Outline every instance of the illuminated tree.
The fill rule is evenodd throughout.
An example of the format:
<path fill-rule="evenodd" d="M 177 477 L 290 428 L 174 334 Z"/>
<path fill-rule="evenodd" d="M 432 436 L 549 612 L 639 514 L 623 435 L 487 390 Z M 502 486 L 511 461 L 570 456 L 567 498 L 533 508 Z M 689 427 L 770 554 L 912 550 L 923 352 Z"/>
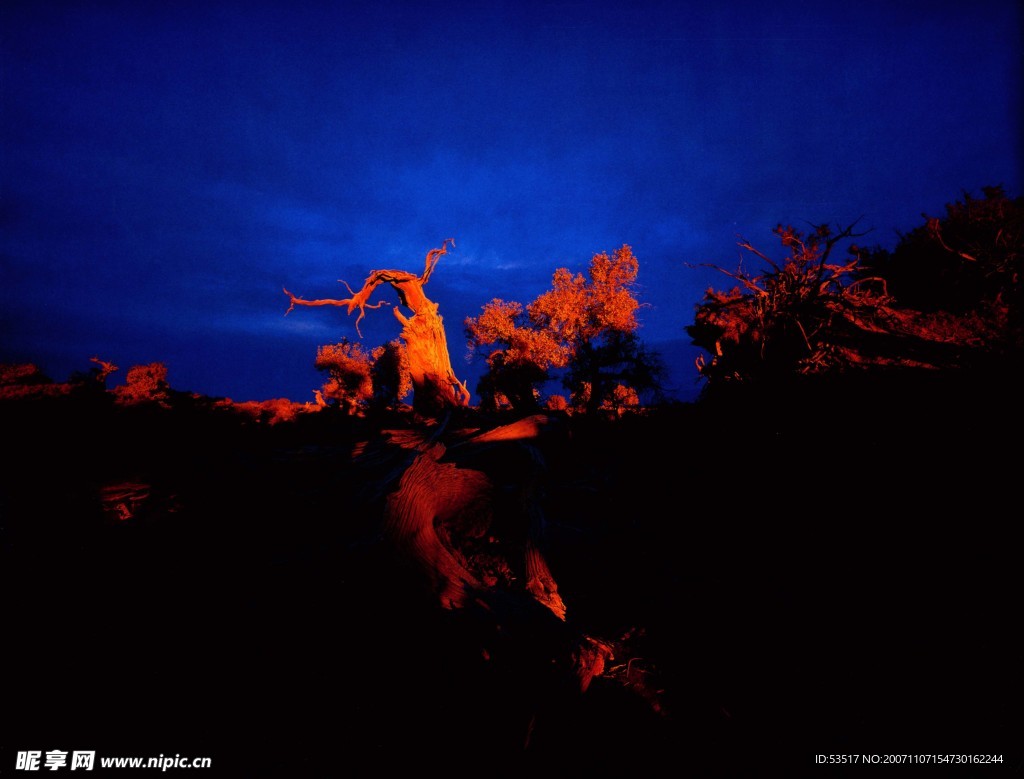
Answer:
<path fill-rule="evenodd" d="M 125 384 L 115 387 L 114 392 L 116 400 L 120 405 L 134 405 L 146 403 L 155 403 L 166 405 L 170 395 L 170 389 L 167 379 L 167 368 L 163 363 L 155 362 L 147 365 L 135 365 L 127 371 Z"/>
<path fill-rule="evenodd" d="M 985 189 L 985 200 L 971 198 L 949 205 L 945 219 L 927 218 L 924 225 L 903 236 L 894 253 L 848 245 L 846 258 L 835 261 L 833 251 L 841 241 L 858 237 L 853 225 L 838 230 L 820 224 L 807 233 L 779 225 L 774 230 L 788 254 L 777 262 L 743 239 L 738 246 L 764 263 L 759 271 L 723 271 L 739 284 L 728 291 L 707 290 L 688 331 L 695 344 L 708 350 L 712 359 L 698 358 L 697 367 L 711 387 L 725 383 L 771 380 L 801 375 L 898 368 L 951 369 L 992 361 L 993 351 L 1019 353 L 1022 343 L 1020 280 L 1024 236 L 1022 200 L 1009 200 L 999 187 Z"/>
<path fill-rule="evenodd" d="M 564 382 L 573 393 L 577 406 L 585 383 L 590 385 L 588 399 L 582 405 L 590 411 L 599 408 L 618 384 L 625 382 L 641 382 L 640 391 L 657 386 L 658 359 L 641 347 L 635 333 L 639 325 L 635 314 L 640 305 L 633 291 L 639 265 L 629 246 L 623 246 L 611 255 L 604 253 L 593 255 L 587 277 L 562 268 L 555 271 L 550 289 L 524 308 L 521 304 L 495 299 L 484 306 L 480 316 L 466 319 L 466 330 L 470 348 L 487 357 L 488 372 L 480 388 L 481 396 L 506 397 L 515 409 L 529 409 L 538 406 L 538 385 L 550 378 L 552 369 L 570 368 Z"/>
<path fill-rule="evenodd" d="M 602 405 L 603 409 L 611 411 L 618 416 L 623 415 L 626 411 L 635 409 L 640 406 L 640 400 L 637 392 L 634 388 L 621 384 L 617 384 Z"/>
<path fill-rule="evenodd" d="M 447 410 L 467 406 L 470 395 L 464 384 L 457 379 L 452 368 L 442 319 L 438 312 L 438 304 L 427 299 L 423 288 L 429 280 L 441 256 L 447 253 L 448 242 L 454 246 L 453 239 L 447 239 L 442 246 L 427 252 L 424 271 L 419 275 L 399 270 L 376 270 L 371 272 L 358 292 L 353 292 L 349 287 L 350 297 L 338 300 L 332 299 L 306 300 L 284 290 L 290 302 L 287 314 L 296 306 L 337 306 L 346 308 L 349 314 L 357 308 L 356 330 L 367 309 L 375 309 L 387 304 L 386 300 L 368 303 L 374 291 L 381 284 L 389 284 L 397 292 L 400 303 L 412 312 L 412 316 L 406 317 L 397 306 L 391 310 L 402 325 L 401 337 L 405 343 L 409 364 L 409 371 L 414 391 L 414 408 L 426 416 L 435 416 Z"/>
<path fill-rule="evenodd" d="M 86 372 L 74 371 L 70 376 L 67 382 L 57 383 L 47 376 L 35 364 L 0 364 L 0 400 L 7 400 L 63 396 L 72 394 L 81 397 L 90 395 L 96 398 L 106 397 L 105 383 L 108 376 L 119 369 L 111 363 L 94 357 L 90 360 L 97 365 Z M 140 373 L 134 377 L 138 380 Z"/>
<path fill-rule="evenodd" d="M 554 394 L 549 396 L 545 404 L 545 409 L 552 411 L 564 411 L 568 410 L 569 406 L 567 399 L 562 395 L 558 394 Z"/>
<path fill-rule="evenodd" d="M 549 368 L 565 366 L 569 352 L 555 339 L 555 333 L 537 328 L 518 302 L 507 302 L 496 298 L 484 306 L 480 316 L 467 318 L 466 329 L 470 347 L 486 353 L 488 372 L 477 387 L 484 406 L 493 409 L 499 408 L 506 402 L 516 409 L 535 409 L 538 405 L 537 385 L 549 378 Z"/>
<path fill-rule="evenodd" d="M 293 421 L 302 413 L 307 412 L 307 406 L 301 403 L 297 403 L 285 398 L 278 398 L 262 401 L 248 401 L 236 403 L 226 400 L 219 403 L 218 407 L 230 409 L 245 414 L 260 423 L 264 423 L 272 426 Z"/>
<path fill-rule="evenodd" d="M 318 350 L 315 365 L 317 369 L 328 374 L 329 378 L 321 388 L 321 397 L 328 403 L 333 402 L 349 414 L 353 414 L 366 405 L 373 395 L 373 389 L 371 377 L 371 357 L 363 349 L 361 345 L 345 339 L 336 344 L 321 346 Z"/>
<path fill-rule="evenodd" d="M 847 355 L 842 349 L 863 323 L 881 314 L 881 307 L 890 301 L 883 281 L 869 276 L 853 281 L 861 260 L 854 250 L 844 263 L 829 262 L 834 248 L 840 241 L 854 236 L 852 225 L 833 233 L 829 225 L 817 225 L 806 235 L 790 226 L 777 225 L 773 230 L 789 254 L 777 263 L 744 239 L 737 245 L 770 266 L 758 273 L 719 270 L 741 284 L 726 293 L 708 289 L 697 311 L 694 324 L 686 329 L 695 343 L 712 353 L 711 363 L 699 357 L 698 368 L 709 381 L 748 381 L 773 373 L 811 373 L 828 369 Z"/>
<path fill-rule="evenodd" d="M 0 364 L 0 400 L 17 400 L 29 398 L 50 397 L 61 394 L 65 394 L 66 388 L 62 385 L 56 384 L 36 364 L 27 363 L 23 364 Z"/>

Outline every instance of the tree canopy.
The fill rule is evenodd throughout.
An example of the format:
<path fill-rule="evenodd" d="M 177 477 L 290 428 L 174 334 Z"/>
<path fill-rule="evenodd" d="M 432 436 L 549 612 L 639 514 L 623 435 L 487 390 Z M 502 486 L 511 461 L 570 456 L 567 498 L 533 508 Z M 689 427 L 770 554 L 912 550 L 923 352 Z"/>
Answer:
<path fill-rule="evenodd" d="M 485 406 L 497 407 L 505 402 L 517 409 L 535 409 L 540 401 L 539 385 L 552 378 L 551 370 L 568 369 L 563 380 L 575 403 L 593 411 L 612 399 L 619 385 L 618 398 L 628 397 L 627 386 L 640 392 L 657 387 L 658 359 L 642 347 L 635 333 L 639 326 L 636 314 L 640 305 L 634 288 L 640 265 L 628 244 L 611 253 L 594 254 L 586 276 L 559 267 L 553 275 L 551 288 L 524 307 L 521 303 L 496 298 L 484 306 L 480 316 L 467 318 L 465 322 L 469 348 L 486 357 L 488 369 L 478 388 Z"/>
<path fill-rule="evenodd" d="M 135 365 L 127 371 L 125 384 L 115 387 L 114 392 L 117 402 L 124 405 L 135 405 L 143 403 L 155 403 L 166 405 L 170 397 L 171 390 L 167 378 L 168 371 L 166 365 L 160 362 L 156 362 L 146 365 Z"/>
<path fill-rule="evenodd" d="M 318 402 L 327 405 L 336 405 L 349 414 L 361 413 L 369 409 L 395 408 L 413 390 L 407 351 L 404 344 L 398 338 L 367 353 L 360 343 L 343 339 L 339 343 L 319 347 L 315 366 L 329 376 L 318 392 Z"/>
<path fill-rule="evenodd" d="M 326 373 L 329 377 L 320 390 L 320 398 L 326 402 L 332 402 L 338 405 L 347 413 L 352 414 L 367 404 L 372 397 L 373 389 L 371 374 L 371 356 L 365 352 L 361 344 L 344 339 L 336 344 L 321 346 L 318 350 L 315 364 L 317 369 Z"/>

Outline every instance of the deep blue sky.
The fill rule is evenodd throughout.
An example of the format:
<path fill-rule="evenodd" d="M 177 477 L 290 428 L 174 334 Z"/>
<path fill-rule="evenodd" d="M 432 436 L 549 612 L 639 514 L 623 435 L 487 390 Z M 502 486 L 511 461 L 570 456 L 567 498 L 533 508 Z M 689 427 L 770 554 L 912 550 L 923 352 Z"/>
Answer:
<path fill-rule="evenodd" d="M 60 380 L 98 354 L 122 366 L 163 360 L 174 387 L 242 400 L 282 397 L 308 401 L 323 378 L 312 367 L 317 345 L 355 336 L 354 322 L 335 309 L 299 310 L 286 318 L 282 285 L 303 296 L 342 296 L 341 278 L 356 287 L 373 267 L 421 268 L 425 252 L 451 235 L 458 247 L 442 260 L 428 288 L 447 324 L 457 374 L 465 375 L 463 320 L 494 296 L 527 302 L 545 289 L 556 266 L 584 269 L 593 253 L 630 243 L 640 261 L 643 337 L 670 361 L 680 396 L 693 396 L 693 352 L 683 331 L 705 286 L 729 281 L 685 264 L 712 261 L 734 268 L 737 232 L 774 251 L 770 227 L 779 222 L 848 222 L 863 215 L 873 243 L 886 245 L 964 191 L 998 183 L 1021 195 L 1022 18 L 1014 0 L 959 2 L 668 2 L 664 3 L 390 2 L 6 2 L 0 12 L 0 360 L 32 360 Z M 363 330 L 368 347 L 396 336 L 398 323 L 383 309 L 368 314 Z"/>

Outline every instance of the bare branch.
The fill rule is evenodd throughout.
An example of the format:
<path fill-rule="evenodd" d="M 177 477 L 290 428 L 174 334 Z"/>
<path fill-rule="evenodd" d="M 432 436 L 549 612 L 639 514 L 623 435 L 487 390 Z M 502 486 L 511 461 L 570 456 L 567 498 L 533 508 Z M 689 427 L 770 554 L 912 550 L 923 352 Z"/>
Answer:
<path fill-rule="evenodd" d="M 748 240 L 744 239 L 740 236 L 741 240 L 737 244 L 740 248 L 744 249 L 754 254 L 765 261 L 769 263 L 776 272 L 780 272 L 781 270 L 779 266 L 765 254 L 753 246 Z"/>
<path fill-rule="evenodd" d="M 751 291 L 760 296 L 764 296 L 768 293 L 756 285 L 753 279 L 748 278 L 745 274 L 731 272 L 719 266 L 712 263 L 700 263 L 698 267 L 706 267 L 714 269 L 738 281 Z"/>
<path fill-rule="evenodd" d="M 886 279 L 876 276 L 866 277 L 855 280 L 848 285 L 848 289 L 852 291 L 855 287 L 868 282 L 876 282 L 881 285 L 882 293 L 885 297 L 889 296 Z"/>
<path fill-rule="evenodd" d="M 119 370 L 119 368 L 111 362 L 99 359 L 97 356 L 93 356 L 89 360 L 99 366 L 99 377 L 102 382 L 111 374 Z"/>
<path fill-rule="evenodd" d="M 849 238 L 859 238 L 873 231 L 869 230 L 858 233 L 853 232 L 855 227 L 864 218 L 861 216 L 837 234 L 827 239 L 825 248 L 819 260 L 816 280 L 816 284 L 820 285 L 825 269 L 826 262 L 834 246 L 842 240 Z"/>
<path fill-rule="evenodd" d="M 424 271 L 420 279 L 422 285 L 427 283 L 435 267 L 441 256 L 447 253 L 447 245 L 450 241 L 452 247 L 456 246 L 454 238 L 449 238 L 442 242 L 442 247 L 428 251 L 426 258 Z"/>
<path fill-rule="evenodd" d="M 796 322 L 805 342 L 805 344 L 809 352 L 813 354 L 814 350 L 811 344 L 803 325 L 798 317 L 793 317 Z"/>
<path fill-rule="evenodd" d="M 309 301 L 297 296 L 293 295 L 290 291 L 283 287 L 283 291 L 289 298 L 290 304 L 284 315 L 286 316 L 293 310 L 295 305 L 308 306 L 313 307 L 329 305 L 334 306 L 346 306 L 350 304 L 351 299 L 340 300 L 328 299 L 321 299 Z"/>
<path fill-rule="evenodd" d="M 468 379 L 464 381 L 459 381 L 453 372 L 450 378 L 452 383 L 456 396 L 463 405 L 468 405 L 471 396 L 467 387 Z"/>
<path fill-rule="evenodd" d="M 360 292 L 355 294 L 350 298 L 340 300 L 332 299 L 326 299 L 306 300 L 291 293 L 285 288 L 283 288 L 284 293 L 289 296 L 290 304 L 285 313 L 285 317 L 293 310 L 296 305 L 311 307 L 330 306 L 347 307 L 349 315 L 356 306 L 360 311 L 356 321 L 357 333 L 362 337 L 359 325 L 365 314 L 365 308 L 377 309 L 390 303 L 383 300 L 373 304 L 366 302 L 370 294 L 377 284 L 373 284 L 368 290 L 366 286 Z"/>
<path fill-rule="evenodd" d="M 936 218 L 933 218 L 928 220 L 928 227 L 933 236 L 937 239 L 941 246 L 948 252 L 956 254 L 967 261 L 976 262 L 977 258 L 961 251 L 953 249 L 946 244 L 943 238 L 941 231 L 940 220 Z"/>

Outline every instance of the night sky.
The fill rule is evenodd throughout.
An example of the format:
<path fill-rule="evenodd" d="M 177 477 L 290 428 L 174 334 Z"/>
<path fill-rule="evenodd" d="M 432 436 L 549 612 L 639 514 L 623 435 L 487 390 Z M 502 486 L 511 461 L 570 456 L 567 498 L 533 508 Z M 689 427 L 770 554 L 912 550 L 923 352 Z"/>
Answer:
<path fill-rule="evenodd" d="M 670 362 L 676 395 L 690 399 L 696 390 L 693 349 L 683 331 L 707 285 L 728 286 L 728 278 L 686 264 L 712 261 L 735 268 L 737 232 L 777 253 L 773 224 L 862 221 L 876 230 L 865 243 L 886 246 L 965 191 L 1002 182 L 1011 196 L 1021 194 L 1022 17 L 1015 0 L 961 2 L 751 3 L 303 2 L 5 2 L 0 10 L 0 361 L 34 361 L 58 381 L 98 356 L 121 365 L 116 384 L 132 364 L 163 361 L 173 387 L 240 400 L 282 397 L 308 401 L 324 378 L 312 368 L 317 346 L 356 336 L 353 320 L 337 309 L 298 309 L 286 318 L 282 285 L 304 297 L 345 297 L 340 278 L 357 287 L 373 268 L 421 270 L 425 252 L 453 236 L 458 246 L 440 262 L 426 292 L 441 305 L 457 375 L 479 376 L 465 361 L 463 320 L 494 296 L 527 302 L 548 287 L 555 267 L 584 270 L 592 254 L 630 244 L 640 261 L 641 336 Z M 368 348 L 395 337 L 400 329 L 388 310 L 368 312 L 362 328 Z"/>

